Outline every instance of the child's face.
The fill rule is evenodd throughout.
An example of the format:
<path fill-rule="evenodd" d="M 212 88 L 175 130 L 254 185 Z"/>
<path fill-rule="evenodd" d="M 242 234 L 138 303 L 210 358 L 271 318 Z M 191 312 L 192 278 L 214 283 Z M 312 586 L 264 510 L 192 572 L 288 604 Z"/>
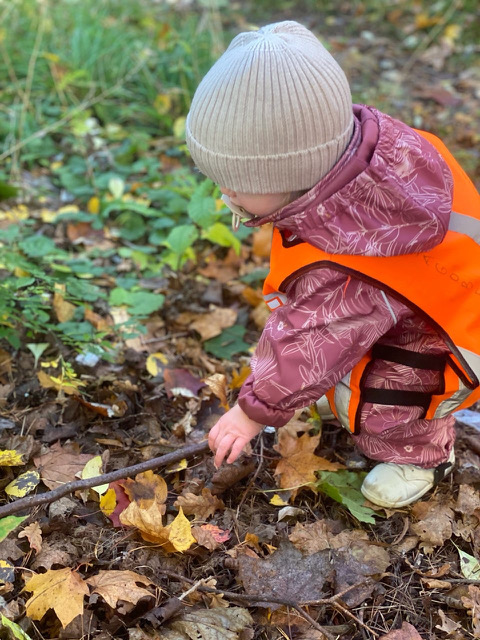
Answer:
<path fill-rule="evenodd" d="M 255 216 L 265 217 L 271 214 L 288 204 L 291 195 L 287 193 L 273 194 L 248 194 L 235 191 L 220 186 L 221 192 L 229 197 L 233 204 L 243 208 L 247 212 Z"/>

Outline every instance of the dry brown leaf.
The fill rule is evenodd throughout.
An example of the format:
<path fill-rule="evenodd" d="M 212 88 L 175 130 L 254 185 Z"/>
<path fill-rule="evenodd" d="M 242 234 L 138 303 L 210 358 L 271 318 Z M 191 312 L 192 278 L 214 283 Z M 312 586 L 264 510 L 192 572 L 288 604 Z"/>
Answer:
<path fill-rule="evenodd" d="M 65 300 L 60 292 L 56 291 L 53 297 L 53 307 L 57 318 L 59 322 L 68 322 L 72 319 L 74 315 L 76 310 L 76 306 L 69 302 Z"/>
<path fill-rule="evenodd" d="M 93 593 L 99 594 L 111 608 L 116 608 L 117 604 L 119 600 L 127 602 L 136 605 L 140 599 L 146 597 L 154 597 L 152 593 L 143 587 L 154 584 L 144 576 L 128 570 L 123 571 L 119 570 L 101 570 L 98 574 L 87 579 L 86 581 L 93 589 Z"/>
<path fill-rule="evenodd" d="M 362 530 L 344 530 L 336 535 L 332 529 L 332 523 L 324 520 L 320 520 L 313 523 L 303 524 L 298 522 L 289 536 L 290 541 L 303 553 L 307 555 L 326 549 L 338 549 L 362 542 L 368 541 L 368 535 L 366 531 Z"/>
<path fill-rule="evenodd" d="M 196 319 L 191 323 L 190 327 L 199 333 L 203 341 L 205 341 L 221 334 L 223 330 L 234 325 L 237 318 L 237 313 L 234 309 L 226 308 L 218 308 L 207 314 L 198 315 Z"/>
<path fill-rule="evenodd" d="M 416 629 L 410 624 L 406 622 L 403 622 L 401 629 L 391 631 L 385 635 L 381 636 L 378 640 L 422 640 L 422 638 Z"/>
<path fill-rule="evenodd" d="M 275 470 L 275 474 L 278 478 L 278 487 L 285 489 L 296 489 L 316 481 L 315 471 L 334 471 L 345 468 L 342 465 L 331 462 L 318 456 L 313 453 L 320 441 L 320 435 L 310 436 L 306 433 L 299 438 L 293 435 L 289 431 L 282 428 L 278 433 L 278 444 L 273 447 L 283 456 Z"/>
<path fill-rule="evenodd" d="M 223 530 L 215 525 L 208 524 L 201 526 L 192 527 L 192 533 L 198 544 L 212 551 L 216 549 L 230 538 L 230 532 L 227 530 Z"/>
<path fill-rule="evenodd" d="M 206 520 L 218 510 L 223 510 L 225 506 L 222 500 L 212 494 L 209 488 L 203 488 L 201 495 L 196 495 L 192 493 L 188 493 L 182 496 L 179 496 L 174 504 L 177 508 L 182 507 L 185 514 L 188 515 L 194 515 L 196 519 Z"/>
<path fill-rule="evenodd" d="M 477 586 L 473 585 L 468 585 L 468 597 L 462 597 L 461 599 L 464 607 L 468 609 L 468 614 L 472 617 L 473 629 L 473 634 L 475 638 L 480 637 L 480 590 Z"/>
<path fill-rule="evenodd" d="M 121 523 L 126 526 L 131 526 L 138 529 L 145 540 L 162 545 L 166 545 L 169 539 L 168 530 L 163 525 L 163 515 L 165 511 L 165 506 L 154 502 L 147 508 L 141 508 L 137 502 L 131 502 L 129 506 L 120 514 L 119 518 Z"/>
<path fill-rule="evenodd" d="M 42 531 L 38 522 L 36 521 L 25 527 L 18 535 L 18 538 L 26 537 L 28 540 L 31 548 L 35 550 L 38 554 L 42 548 Z"/>
<path fill-rule="evenodd" d="M 456 631 L 463 630 L 461 623 L 453 620 L 446 615 L 443 610 L 439 609 L 438 614 L 441 620 L 441 625 L 436 625 L 436 628 L 447 633 L 449 635 L 455 633 Z"/>
<path fill-rule="evenodd" d="M 264 225 L 258 230 L 254 232 L 253 237 L 253 255 L 258 257 L 267 258 L 270 256 L 271 247 L 272 239 L 272 226 L 270 223 Z"/>
<path fill-rule="evenodd" d="M 450 582 L 442 580 L 435 579 L 421 578 L 421 581 L 427 588 L 432 589 L 450 589 L 452 585 Z"/>
<path fill-rule="evenodd" d="M 449 501 L 445 503 L 440 503 L 435 500 L 426 501 L 415 504 L 412 509 L 412 515 L 419 521 L 411 525 L 411 531 L 420 538 L 422 544 L 426 551 L 430 551 L 435 547 L 443 545 L 445 541 L 451 538 L 453 531 L 454 514 Z"/>
<path fill-rule="evenodd" d="M 88 461 L 95 456 L 88 454 L 71 453 L 71 450 L 62 447 L 59 443 L 55 443 L 51 447 L 48 453 L 34 459 L 34 464 L 38 468 L 42 480 L 49 489 L 54 489 L 67 483 L 75 480 L 78 473 L 82 471 Z"/>
<path fill-rule="evenodd" d="M 40 620 L 49 609 L 53 609 L 64 628 L 78 615 L 83 614 L 84 602 L 84 596 L 89 594 L 88 586 L 78 574 L 69 568 L 50 570 L 43 574 L 38 574 L 29 579 L 25 586 L 26 591 L 33 592 L 26 604 L 26 615 L 35 620 Z"/>
<path fill-rule="evenodd" d="M 227 398 L 227 383 L 226 376 L 223 374 L 217 373 L 210 376 L 204 380 L 205 384 L 209 387 L 212 392 L 220 401 L 222 407 L 227 411 L 230 409 Z"/>

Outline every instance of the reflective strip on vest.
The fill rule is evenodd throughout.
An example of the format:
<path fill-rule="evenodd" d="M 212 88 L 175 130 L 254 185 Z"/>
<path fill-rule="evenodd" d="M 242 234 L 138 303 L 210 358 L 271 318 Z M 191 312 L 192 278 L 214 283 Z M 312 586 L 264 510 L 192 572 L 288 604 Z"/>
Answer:
<path fill-rule="evenodd" d="M 287 298 L 285 294 L 279 292 L 275 292 L 263 296 L 264 300 L 269 308 L 272 311 L 285 304 L 287 300 Z"/>
<path fill-rule="evenodd" d="M 449 226 L 449 230 L 461 233 L 468 236 L 478 244 L 480 245 L 480 220 L 469 216 L 452 211 L 450 217 Z"/>

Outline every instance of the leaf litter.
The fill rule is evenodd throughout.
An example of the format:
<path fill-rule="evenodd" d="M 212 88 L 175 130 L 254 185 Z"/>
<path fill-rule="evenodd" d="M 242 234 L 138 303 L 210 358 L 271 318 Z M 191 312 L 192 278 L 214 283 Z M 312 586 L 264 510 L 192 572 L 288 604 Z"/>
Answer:
<path fill-rule="evenodd" d="M 480 447 L 476 447 L 478 407 L 470 409 L 458 431 L 456 472 L 416 506 L 386 513 L 363 504 L 358 494 L 359 473 L 354 470 L 355 451 L 348 435 L 329 425 L 314 425 L 308 412 L 278 436 L 263 432 L 247 458 L 216 471 L 209 455 L 186 461 L 186 467 L 152 472 L 110 485 L 103 497 L 95 492 L 70 497 L 27 513 L 0 519 L 0 557 L 5 580 L 0 585 L 0 612 L 12 620 L 1 622 L 16 638 L 83 638 L 87 620 L 90 636 L 100 639 L 129 636 L 130 640 L 153 638 L 146 616 L 154 607 L 170 605 L 170 613 L 153 633 L 161 640 L 325 639 L 325 634 L 311 623 L 316 622 L 327 633 L 347 639 L 378 636 L 390 640 L 480 636 L 480 590 L 475 583 L 480 559 Z M 241 382 L 249 374 L 247 354 L 266 318 L 258 284 L 240 279 L 265 267 L 268 254 L 267 228 L 260 230 L 237 256 L 233 250 L 200 256 L 198 268 L 189 267 L 167 278 L 165 306 L 150 316 L 144 337 L 130 340 L 116 364 L 79 359 L 79 377 L 64 383 L 53 370 L 33 374 L 43 353 L 43 342 L 15 355 L 0 350 L 0 405 L 6 414 L 0 420 L 0 489 L 12 498 L 22 497 L 24 491 L 53 489 L 82 475 L 89 461 L 107 452 L 106 470 L 119 469 L 203 439 L 214 421 L 234 402 Z M 474 117 L 479 80 L 471 70 L 449 77 L 448 62 L 455 46 L 453 30 L 397 64 L 417 64 L 409 81 L 415 99 L 409 103 L 396 91 L 398 69 L 385 66 L 378 78 L 383 92 L 395 94 L 397 116 L 415 118 L 419 126 L 445 127 L 448 140 L 463 155 L 478 142 Z M 333 23 L 331 44 L 354 78 L 362 78 L 381 61 L 395 60 L 388 40 L 359 34 L 345 39 L 340 16 Z M 104 231 L 69 224 L 65 231 L 73 242 L 106 243 Z M 67 321 L 72 311 L 60 290 L 53 301 L 57 317 Z M 90 323 L 108 332 L 112 319 L 89 310 Z M 415 25 L 406 25 L 406 38 L 429 26 L 418 8 Z M 355 20 L 369 28 L 370 15 L 358 11 Z M 402 9 L 394 7 L 386 23 L 403 18 Z M 471 153 L 469 168 L 478 173 L 478 159 Z M 280 508 L 292 507 L 288 517 L 278 519 Z M 131 270 L 133 264 L 125 260 L 120 267 Z M 290 605 L 299 604 L 306 616 Z"/>

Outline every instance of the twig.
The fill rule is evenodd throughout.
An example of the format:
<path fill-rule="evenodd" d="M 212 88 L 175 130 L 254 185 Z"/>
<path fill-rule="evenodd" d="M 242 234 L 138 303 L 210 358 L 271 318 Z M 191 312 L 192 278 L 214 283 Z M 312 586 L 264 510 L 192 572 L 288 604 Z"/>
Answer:
<path fill-rule="evenodd" d="M 188 458 L 201 454 L 208 450 L 208 442 L 204 441 L 197 444 L 186 446 L 164 455 L 144 462 L 95 477 L 71 482 L 55 489 L 42 494 L 20 499 L 12 503 L 0 507 L 0 517 L 4 517 L 39 505 L 53 502 L 66 495 L 78 490 L 90 488 L 122 479 L 168 464 L 176 462 L 184 458 Z"/>

